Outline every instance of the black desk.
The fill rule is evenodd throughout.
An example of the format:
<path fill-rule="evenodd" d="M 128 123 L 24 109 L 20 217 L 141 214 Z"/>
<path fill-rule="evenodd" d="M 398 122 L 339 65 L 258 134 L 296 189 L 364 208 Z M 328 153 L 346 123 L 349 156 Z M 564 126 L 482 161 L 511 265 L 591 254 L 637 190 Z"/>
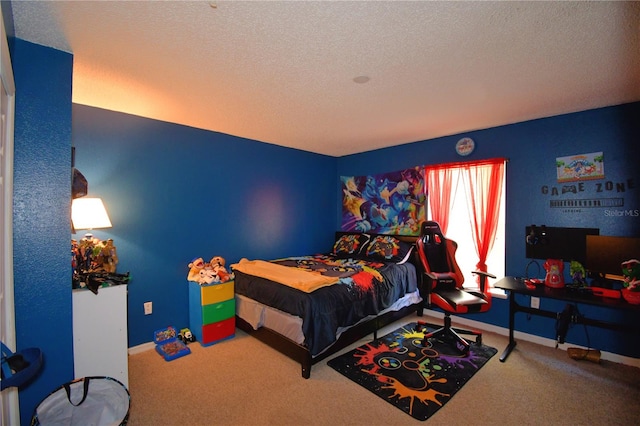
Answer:
<path fill-rule="evenodd" d="M 604 307 L 634 311 L 640 313 L 640 305 L 633 305 L 628 303 L 622 298 L 618 299 L 601 297 L 588 293 L 563 288 L 559 289 L 550 288 L 543 285 L 537 285 L 535 289 L 530 289 L 525 285 L 523 280 L 515 277 L 505 277 L 498 281 L 494 287 L 509 291 L 509 343 L 499 359 L 503 363 L 516 345 L 514 334 L 515 312 L 522 312 L 556 319 L 558 313 L 520 305 L 515 300 L 515 294 L 521 294 L 533 297 L 545 298 Z M 575 323 L 588 325 L 615 330 L 628 331 L 640 331 L 640 325 L 611 323 L 578 316 L 571 319 Z"/>

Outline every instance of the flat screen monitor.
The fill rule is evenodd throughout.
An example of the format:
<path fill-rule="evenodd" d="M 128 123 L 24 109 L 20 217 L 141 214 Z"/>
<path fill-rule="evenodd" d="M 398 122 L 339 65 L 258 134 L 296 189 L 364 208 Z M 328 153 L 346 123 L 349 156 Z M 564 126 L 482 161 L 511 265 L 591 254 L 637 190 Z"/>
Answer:
<path fill-rule="evenodd" d="M 608 275 L 620 279 L 622 272 L 621 263 L 631 259 L 640 259 L 640 238 L 632 237 L 600 236 L 587 236 L 587 242 L 586 261 L 585 268 L 590 272 L 596 274 Z"/>
<path fill-rule="evenodd" d="M 588 235 L 599 235 L 599 228 L 576 228 L 537 226 L 533 225 L 525 227 L 526 257 L 532 259 L 561 259 L 567 262 L 574 260 L 584 264 L 586 259 L 586 239 Z"/>

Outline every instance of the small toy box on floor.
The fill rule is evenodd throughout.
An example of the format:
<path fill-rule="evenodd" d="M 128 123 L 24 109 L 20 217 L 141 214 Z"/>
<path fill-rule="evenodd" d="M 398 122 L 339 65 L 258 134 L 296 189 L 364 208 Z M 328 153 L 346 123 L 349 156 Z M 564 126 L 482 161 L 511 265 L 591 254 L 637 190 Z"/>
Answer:
<path fill-rule="evenodd" d="M 156 351 L 167 361 L 171 361 L 177 358 L 190 354 L 191 350 L 178 338 L 178 332 L 174 327 L 170 326 L 169 327 L 154 331 L 154 341 L 156 344 Z"/>

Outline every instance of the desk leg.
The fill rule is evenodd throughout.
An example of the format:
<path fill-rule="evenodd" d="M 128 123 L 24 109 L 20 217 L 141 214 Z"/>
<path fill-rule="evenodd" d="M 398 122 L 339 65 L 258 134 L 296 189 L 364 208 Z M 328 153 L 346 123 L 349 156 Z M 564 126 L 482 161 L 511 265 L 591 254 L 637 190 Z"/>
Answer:
<path fill-rule="evenodd" d="M 510 342 L 501 355 L 499 359 L 501 363 L 502 362 L 505 362 L 507 357 L 508 357 L 511 352 L 515 347 L 517 343 L 516 341 L 512 341 L 514 342 Z"/>
<path fill-rule="evenodd" d="M 514 337 L 515 316 L 516 308 L 515 295 L 513 291 L 509 291 L 509 342 L 507 346 L 499 358 L 500 362 L 504 362 L 511 352 L 515 347 L 517 343 Z"/>

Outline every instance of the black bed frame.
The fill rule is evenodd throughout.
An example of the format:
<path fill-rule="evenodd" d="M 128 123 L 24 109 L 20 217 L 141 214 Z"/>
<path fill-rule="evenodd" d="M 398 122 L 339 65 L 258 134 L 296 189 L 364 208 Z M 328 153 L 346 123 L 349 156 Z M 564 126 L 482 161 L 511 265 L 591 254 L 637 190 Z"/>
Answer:
<path fill-rule="evenodd" d="M 312 357 L 307 347 L 303 346 L 284 336 L 266 327 L 262 327 L 256 330 L 247 322 L 236 316 L 236 327 L 289 357 L 301 363 L 302 377 L 306 379 L 310 377 L 312 365 L 321 361 L 359 340 L 369 334 L 373 332 L 373 339 L 377 340 L 377 331 L 383 327 L 415 312 L 420 318 L 423 314 L 425 301 L 405 307 L 398 311 L 391 311 L 355 325 L 341 334 L 340 338 L 321 354 Z M 394 235 L 397 239 L 414 244 L 417 238 L 416 236 Z M 416 259 L 412 255 L 411 262 L 416 264 Z M 338 237 L 346 232 L 336 232 Z M 419 266 L 417 271 L 419 275 Z"/>

